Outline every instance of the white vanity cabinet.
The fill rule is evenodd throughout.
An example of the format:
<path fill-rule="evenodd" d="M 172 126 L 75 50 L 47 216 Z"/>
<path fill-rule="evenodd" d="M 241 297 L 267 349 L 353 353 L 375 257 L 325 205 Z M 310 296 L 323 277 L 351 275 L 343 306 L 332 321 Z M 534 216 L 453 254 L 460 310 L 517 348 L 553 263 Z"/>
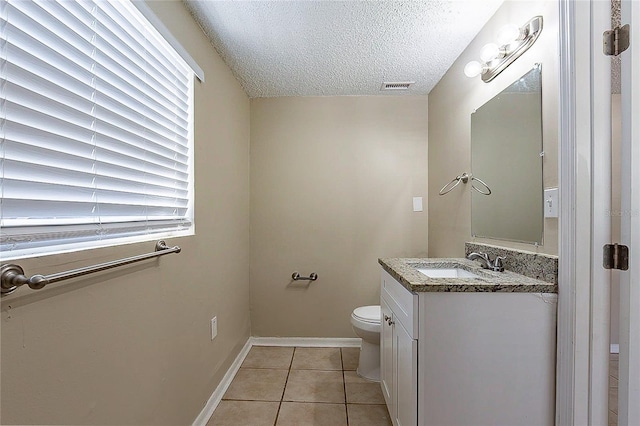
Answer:
<path fill-rule="evenodd" d="M 418 369 L 417 312 L 417 296 L 408 291 L 387 273 L 383 271 L 382 276 L 381 299 L 381 387 L 394 426 L 410 426 L 416 424 L 418 412 L 417 408 L 418 396 L 417 391 Z"/>
<path fill-rule="evenodd" d="M 537 291 L 483 291 L 476 282 L 465 286 L 449 279 L 444 290 L 436 281 L 425 280 L 425 286 L 407 284 L 416 287 L 412 292 L 383 269 L 381 276 L 381 386 L 394 426 L 446 426 L 507 425 L 514 426 L 537 425 L 553 425 L 555 409 L 555 351 L 557 294 Z M 504 279 L 513 279 L 505 272 Z"/>

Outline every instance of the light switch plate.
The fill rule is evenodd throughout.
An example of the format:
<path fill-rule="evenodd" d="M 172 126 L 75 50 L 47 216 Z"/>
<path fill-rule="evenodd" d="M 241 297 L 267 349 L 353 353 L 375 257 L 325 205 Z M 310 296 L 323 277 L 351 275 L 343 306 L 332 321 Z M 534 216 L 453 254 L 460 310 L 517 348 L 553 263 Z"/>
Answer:
<path fill-rule="evenodd" d="M 422 212 L 423 210 L 423 198 L 421 197 L 413 197 L 413 211 L 416 212 Z"/>
<path fill-rule="evenodd" d="M 214 339 L 217 335 L 217 317 L 213 317 L 211 320 L 211 340 L 215 340 Z"/>
<path fill-rule="evenodd" d="M 550 188 L 544 190 L 544 218 L 558 218 L 558 209 L 559 201 L 558 188 Z"/>

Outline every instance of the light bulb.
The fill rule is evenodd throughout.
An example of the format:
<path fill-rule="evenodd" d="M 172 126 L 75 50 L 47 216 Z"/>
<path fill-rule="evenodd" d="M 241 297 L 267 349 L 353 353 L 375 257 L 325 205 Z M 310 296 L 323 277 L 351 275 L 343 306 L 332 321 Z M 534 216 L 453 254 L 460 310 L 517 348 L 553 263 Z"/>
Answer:
<path fill-rule="evenodd" d="M 490 62 L 500 56 L 500 49 L 498 45 L 494 43 L 491 43 L 484 45 L 480 52 L 480 59 L 486 63 Z"/>
<path fill-rule="evenodd" d="M 468 77 L 472 78 L 477 76 L 481 74 L 485 71 L 485 66 L 479 62 L 477 61 L 472 61 L 467 64 L 466 65 L 464 69 L 464 74 Z"/>
<path fill-rule="evenodd" d="M 521 35 L 521 30 L 517 25 L 513 24 L 509 24 L 502 27 L 499 31 L 497 35 L 497 40 L 501 45 L 505 45 L 509 44 L 514 41 L 519 39 Z"/>

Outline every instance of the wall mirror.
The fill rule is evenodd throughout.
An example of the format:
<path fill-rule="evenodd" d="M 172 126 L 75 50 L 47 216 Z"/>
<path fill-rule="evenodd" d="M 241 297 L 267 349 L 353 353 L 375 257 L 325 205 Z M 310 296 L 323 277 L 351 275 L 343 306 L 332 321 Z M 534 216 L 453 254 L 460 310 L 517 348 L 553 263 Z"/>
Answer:
<path fill-rule="evenodd" d="M 472 221 L 471 228 L 473 236 L 537 244 L 542 244 L 543 234 L 543 171 L 541 66 L 537 63 L 534 68 L 471 114 L 471 149 L 472 175 L 486 183 L 492 191 L 488 196 L 472 190 Z"/>

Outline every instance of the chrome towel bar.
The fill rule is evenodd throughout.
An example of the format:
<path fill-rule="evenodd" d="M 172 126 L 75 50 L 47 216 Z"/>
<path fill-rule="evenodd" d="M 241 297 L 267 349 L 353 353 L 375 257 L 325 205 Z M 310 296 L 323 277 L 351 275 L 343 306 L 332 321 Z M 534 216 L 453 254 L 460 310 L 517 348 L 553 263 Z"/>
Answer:
<path fill-rule="evenodd" d="M 309 277 L 305 277 L 301 276 L 300 275 L 298 272 L 294 272 L 292 275 L 292 279 L 295 281 L 299 280 L 303 280 L 314 281 L 318 279 L 318 275 L 315 273 L 311 273 Z"/>
<path fill-rule="evenodd" d="M 48 284 L 64 280 L 82 276 L 149 259 L 172 253 L 180 253 L 181 249 L 179 246 L 167 247 L 165 241 L 161 240 L 156 243 L 155 252 L 140 255 L 81 268 L 53 274 L 45 276 L 41 275 L 34 275 L 28 279 L 24 274 L 24 270 L 20 266 L 13 264 L 0 265 L 0 291 L 3 297 L 14 291 L 19 287 L 26 284 L 32 289 L 36 290 L 42 288 Z"/>

